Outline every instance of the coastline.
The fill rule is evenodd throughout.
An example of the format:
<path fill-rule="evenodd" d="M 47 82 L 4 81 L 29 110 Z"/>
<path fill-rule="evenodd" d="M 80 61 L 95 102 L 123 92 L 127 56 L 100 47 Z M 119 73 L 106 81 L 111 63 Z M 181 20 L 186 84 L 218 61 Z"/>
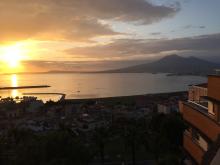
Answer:
<path fill-rule="evenodd" d="M 92 102 L 104 102 L 115 103 L 117 102 L 130 103 L 140 98 L 149 98 L 154 99 L 160 97 L 165 97 L 176 96 L 180 95 L 187 94 L 187 91 L 177 91 L 175 92 L 171 92 L 159 93 L 151 94 L 153 93 L 138 95 L 122 96 L 111 97 L 95 98 L 78 99 L 66 99 L 61 101 L 61 102 L 68 103 L 75 103 Z"/>

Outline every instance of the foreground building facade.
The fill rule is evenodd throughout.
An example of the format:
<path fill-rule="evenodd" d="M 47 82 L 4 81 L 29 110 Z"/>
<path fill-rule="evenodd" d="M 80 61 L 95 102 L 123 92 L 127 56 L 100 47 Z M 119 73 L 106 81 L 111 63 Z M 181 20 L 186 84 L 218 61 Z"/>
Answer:
<path fill-rule="evenodd" d="M 188 164 L 208 164 L 215 165 L 220 164 L 220 137 L 219 139 L 220 131 L 220 75 L 209 75 L 207 84 L 202 84 L 190 86 L 189 93 L 188 102 L 180 102 L 179 107 L 185 121 L 188 127 L 184 134 L 183 145 L 186 152 L 188 156 Z"/>

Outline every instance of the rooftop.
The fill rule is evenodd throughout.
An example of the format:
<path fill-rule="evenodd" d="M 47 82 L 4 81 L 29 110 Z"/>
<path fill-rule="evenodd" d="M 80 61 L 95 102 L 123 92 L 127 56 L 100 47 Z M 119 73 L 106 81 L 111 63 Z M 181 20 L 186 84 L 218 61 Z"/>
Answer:
<path fill-rule="evenodd" d="M 208 83 L 204 83 L 195 85 L 194 86 L 205 88 L 208 88 Z"/>

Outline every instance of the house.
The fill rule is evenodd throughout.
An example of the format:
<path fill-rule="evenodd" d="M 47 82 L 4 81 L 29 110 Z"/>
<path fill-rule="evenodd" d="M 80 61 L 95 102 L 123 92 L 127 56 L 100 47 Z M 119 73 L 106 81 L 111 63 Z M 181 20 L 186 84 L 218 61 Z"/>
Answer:
<path fill-rule="evenodd" d="M 169 114 L 172 112 L 178 112 L 179 111 L 178 106 L 179 105 L 177 105 L 172 102 L 167 101 L 166 103 L 161 103 L 157 105 L 157 111 L 158 113 Z"/>
<path fill-rule="evenodd" d="M 192 164 L 199 164 L 197 165 L 206 164 L 217 165 L 220 161 L 220 136 L 219 138 L 220 132 L 220 75 L 209 75 L 208 78 L 208 83 L 204 84 L 194 85 L 190 87 L 189 92 L 189 97 L 188 101 L 182 102 L 180 100 L 179 107 L 182 114 L 183 118 L 188 126 L 188 129 L 185 131 L 183 141 L 183 146 L 187 156 L 186 160 Z"/>
<path fill-rule="evenodd" d="M 158 104 L 157 107 L 158 113 L 168 114 L 171 113 L 171 107 L 165 104 Z"/>

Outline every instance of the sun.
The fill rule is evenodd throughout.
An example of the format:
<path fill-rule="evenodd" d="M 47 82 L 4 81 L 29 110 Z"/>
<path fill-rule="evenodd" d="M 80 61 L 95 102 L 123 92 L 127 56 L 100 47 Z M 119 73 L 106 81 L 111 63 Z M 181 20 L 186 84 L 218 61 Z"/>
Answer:
<path fill-rule="evenodd" d="M 17 73 L 24 72 L 27 68 L 27 61 L 29 61 L 33 59 L 33 55 L 36 50 L 37 52 L 36 46 L 37 42 L 31 40 L 27 40 L 25 41 L 20 41 L 15 43 L 9 44 L 11 43 L 0 44 L 0 73 Z"/>
<path fill-rule="evenodd" d="M 7 64 L 9 68 L 15 68 L 19 67 L 20 63 L 20 62 L 22 59 L 22 51 L 21 46 L 17 44 L 17 45 L 8 46 L 3 49 L 2 52 L 2 60 Z"/>

